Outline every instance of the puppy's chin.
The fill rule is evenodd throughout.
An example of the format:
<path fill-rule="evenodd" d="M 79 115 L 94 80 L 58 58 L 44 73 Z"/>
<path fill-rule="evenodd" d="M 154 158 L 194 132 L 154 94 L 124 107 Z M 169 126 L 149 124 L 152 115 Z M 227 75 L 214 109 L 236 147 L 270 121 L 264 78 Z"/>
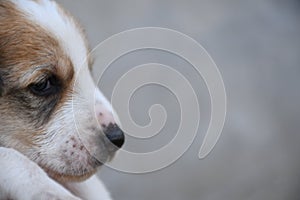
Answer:
<path fill-rule="evenodd" d="M 46 169 L 44 169 L 45 171 L 48 175 L 50 177 L 58 182 L 62 183 L 71 182 L 79 182 L 87 180 L 89 178 L 96 173 L 98 168 L 96 168 L 92 170 L 83 174 L 78 175 L 74 174 L 66 174 L 57 172 L 52 170 Z"/>

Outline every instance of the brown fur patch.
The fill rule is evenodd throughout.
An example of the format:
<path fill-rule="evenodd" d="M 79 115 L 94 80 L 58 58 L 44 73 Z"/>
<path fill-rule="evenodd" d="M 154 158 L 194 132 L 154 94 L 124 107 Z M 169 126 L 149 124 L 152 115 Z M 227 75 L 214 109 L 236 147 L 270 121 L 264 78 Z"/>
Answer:
<path fill-rule="evenodd" d="M 0 5 L 0 93 L 0 138 L 4 133 L 5 135 L 12 134 L 16 140 L 24 140 L 26 144 L 31 146 L 36 135 L 43 134 L 43 124 L 50 120 L 53 112 L 61 108 L 65 102 L 69 100 L 73 90 L 74 72 L 73 65 L 69 57 L 65 53 L 56 39 L 49 32 L 33 22 L 28 20 L 22 12 L 16 8 L 12 2 L 0 0 Z M 36 83 L 48 75 L 54 75 L 60 82 L 60 88 L 59 93 L 47 98 L 43 98 L 35 96 L 29 91 L 28 86 L 31 84 Z"/>
<path fill-rule="evenodd" d="M 64 80 L 69 80 L 70 75 L 73 75 L 73 68 L 69 59 L 62 50 L 57 40 L 44 29 L 38 25 L 26 19 L 23 14 L 15 8 L 13 4 L 8 1 L 0 1 L 0 57 L 0 68 L 4 74 L 13 74 L 8 77 L 12 80 L 10 85 L 14 85 L 26 87 L 26 83 L 34 81 L 34 77 L 29 77 L 27 81 L 23 82 L 19 82 L 20 78 L 27 72 L 31 71 L 33 67 L 44 66 L 53 66 L 51 70 L 57 70 L 55 72 Z"/>

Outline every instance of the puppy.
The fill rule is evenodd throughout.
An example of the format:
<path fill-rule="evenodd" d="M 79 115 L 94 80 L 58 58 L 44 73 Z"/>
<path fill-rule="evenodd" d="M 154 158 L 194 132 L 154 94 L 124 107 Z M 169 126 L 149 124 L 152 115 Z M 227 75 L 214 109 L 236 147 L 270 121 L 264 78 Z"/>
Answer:
<path fill-rule="evenodd" d="M 73 200 L 77 199 L 98 200 L 107 200 L 111 199 L 103 184 L 95 175 L 98 168 L 106 161 L 113 157 L 117 149 L 124 144 L 124 134 L 117 125 L 113 117 L 113 109 L 101 92 L 97 89 L 90 74 L 90 70 L 92 65 L 88 47 L 84 32 L 74 18 L 54 1 L 48 0 L 0 0 L 0 158 L 0 200 L 10 199 L 17 200 L 46 199 Z"/>

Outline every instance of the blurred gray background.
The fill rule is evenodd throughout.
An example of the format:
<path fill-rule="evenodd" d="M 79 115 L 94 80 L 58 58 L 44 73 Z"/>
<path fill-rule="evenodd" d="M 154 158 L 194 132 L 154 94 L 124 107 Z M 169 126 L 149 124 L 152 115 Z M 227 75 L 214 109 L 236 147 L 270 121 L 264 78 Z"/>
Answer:
<path fill-rule="evenodd" d="M 75 0 L 58 0 L 79 19 L 85 28 L 92 47 L 116 33 L 133 28 L 149 26 L 155 26 L 173 29 L 189 35 L 205 47 L 218 66 L 223 77 L 228 97 L 228 109 L 226 123 L 220 140 L 210 155 L 203 160 L 199 160 L 197 156 L 210 116 L 210 103 L 208 91 L 201 77 L 194 73 L 191 66 L 178 57 L 167 53 L 153 50 L 146 50 L 132 53 L 121 58 L 112 64 L 99 84 L 102 90 L 109 99 L 114 85 L 121 76 L 134 66 L 150 62 L 156 62 L 168 65 L 181 72 L 191 83 L 198 96 L 202 115 L 198 135 L 190 148 L 177 162 L 162 170 L 151 173 L 139 175 L 123 173 L 104 167 L 99 174 L 116 200 L 300 200 L 300 144 L 300 90 L 300 1 L 294 0 L 240 0 L 167 0 L 113 1 L 91 0 L 87 1 Z M 180 109 L 175 97 L 165 88 L 150 85 L 142 88 L 135 93 L 130 104 L 131 115 L 137 124 L 144 125 L 149 124 L 148 108 L 156 102 L 164 106 L 168 113 L 167 123 L 159 135 L 148 140 L 140 140 L 128 137 L 124 149 L 136 152 L 147 152 L 163 146 L 176 134 L 180 117 Z"/>

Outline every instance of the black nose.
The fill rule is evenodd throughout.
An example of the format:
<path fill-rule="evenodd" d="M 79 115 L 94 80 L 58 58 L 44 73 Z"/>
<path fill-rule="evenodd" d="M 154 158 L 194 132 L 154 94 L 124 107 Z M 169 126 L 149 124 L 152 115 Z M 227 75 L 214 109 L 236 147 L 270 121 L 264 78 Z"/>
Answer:
<path fill-rule="evenodd" d="M 121 148 L 124 143 L 125 138 L 124 136 L 124 132 L 115 124 L 109 124 L 109 125 L 105 130 L 104 132 L 106 136 L 116 147 Z"/>

